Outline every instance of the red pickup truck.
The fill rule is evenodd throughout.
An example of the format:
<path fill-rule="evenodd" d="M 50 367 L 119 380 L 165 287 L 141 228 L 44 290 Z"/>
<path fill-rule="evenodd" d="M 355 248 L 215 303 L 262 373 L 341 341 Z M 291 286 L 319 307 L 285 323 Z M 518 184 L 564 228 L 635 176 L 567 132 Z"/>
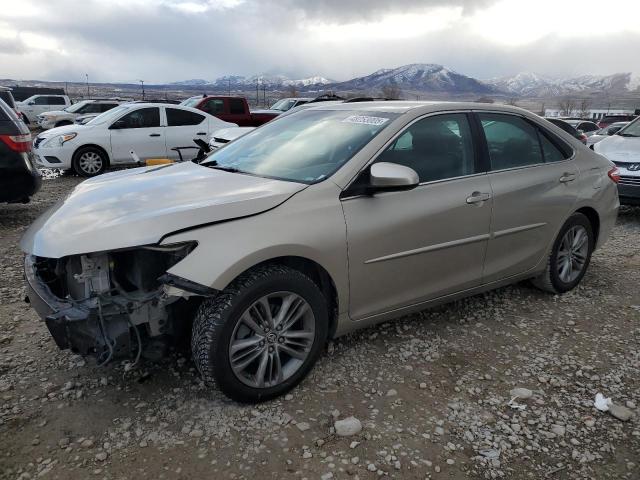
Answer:
<path fill-rule="evenodd" d="M 248 126 L 257 127 L 271 120 L 283 112 L 272 110 L 258 110 L 250 111 L 247 100 L 243 97 L 225 96 L 212 96 L 202 95 L 188 98 L 179 104 L 181 105 L 202 110 L 227 122 L 235 123 L 239 126 Z"/>

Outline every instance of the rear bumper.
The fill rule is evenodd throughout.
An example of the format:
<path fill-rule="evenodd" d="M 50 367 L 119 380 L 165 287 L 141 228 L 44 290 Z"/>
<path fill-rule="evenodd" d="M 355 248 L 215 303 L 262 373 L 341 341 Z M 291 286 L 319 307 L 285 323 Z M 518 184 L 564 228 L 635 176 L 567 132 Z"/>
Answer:
<path fill-rule="evenodd" d="M 40 174 L 34 166 L 33 162 L 34 158 L 25 153 L 15 153 L 16 157 L 12 158 L 10 162 L 6 162 L 6 167 L 0 168 L 0 202 L 18 203 L 23 202 L 28 202 L 30 198 L 41 188 L 42 179 Z"/>
<path fill-rule="evenodd" d="M 25 259 L 25 273 L 27 296 L 28 301 L 45 323 L 57 346 L 63 350 L 68 349 L 77 354 L 95 356 L 100 362 L 110 355 L 114 358 L 131 356 L 131 341 L 128 321 L 125 316 L 110 316 L 101 322 L 97 307 L 86 306 L 86 302 L 78 302 L 59 298 L 53 294 L 48 286 L 38 276 L 34 257 L 27 255 Z M 107 342 L 107 338 L 111 339 L 111 344 L 118 344 L 118 351 L 111 352 Z"/>

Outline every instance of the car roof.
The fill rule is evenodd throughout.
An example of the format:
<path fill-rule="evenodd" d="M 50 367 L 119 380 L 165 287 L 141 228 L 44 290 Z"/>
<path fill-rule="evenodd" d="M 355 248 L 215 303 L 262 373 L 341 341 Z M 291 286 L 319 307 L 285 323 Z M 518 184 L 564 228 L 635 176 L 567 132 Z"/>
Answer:
<path fill-rule="evenodd" d="M 386 101 L 357 102 L 353 103 L 345 102 L 329 105 L 325 102 L 320 102 L 311 109 L 318 110 L 339 110 L 375 112 L 406 113 L 410 111 L 418 111 L 422 113 L 434 112 L 444 110 L 477 110 L 506 112 L 531 115 L 531 113 L 521 108 L 512 106 L 480 103 L 474 102 L 424 101 L 390 100 L 392 101 Z"/>

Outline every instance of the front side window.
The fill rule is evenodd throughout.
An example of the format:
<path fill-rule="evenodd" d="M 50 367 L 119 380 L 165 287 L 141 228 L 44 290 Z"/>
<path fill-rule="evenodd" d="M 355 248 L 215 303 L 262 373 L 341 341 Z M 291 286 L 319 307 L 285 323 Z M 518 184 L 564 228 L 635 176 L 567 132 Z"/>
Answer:
<path fill-rule="evenodd" d="M 620 130 L 617 134 L 624 137 L 640 137 L 640 117 Z"/>
<path fill-rule="evenodd" d="M 167 126 L 180 126 L 197 125 L 201 123 L 206 117 L 197 113 L 179 109 L 173 108 L 166 108 L 167 122 Z"/>
<path fill-rule="evenodd" d="M 50 105 L 49 97 L 44 96 L 40 96 L 35 98 L 34 103 L 36 105 Z"/>
<path fill-rule="evenodd" d="M 499 170 L 543 163 L 543 156 L 536 130 L 531 124 L 518 116 L 488 113 L 479 113 L 479 118 L 484 132 L 488 147 L 491 166 L 491 170 Z"/>
<path fill-rule="evenodd" d="M 103 103 L 105 104 L 100 104 L 100 112 L 105 112 L 119 105 L 114 103 L 115 104 Z"/>
<path fill-rule="evenodd" d="M 120 128 L 145 128 L 160 127 L 160 115 L 158 107 L 149 107 L 147 108 L 142 108 L 131 112 L 120 119 L 120 120 L 124 122 Z"/>
<path fill-rule="evenodd" d="M 463 176 L 475 173 L 474 151 L 472 137 L 466 114 L 444 114 L 427 117 L 412 124 L 377 158 L 375 162 L 388 162 L 400 164 L 411 168 L 417 172 L 421 182 L 426 182 Z"/>
<path fill-rule="evenodd" d="M 270 122 L 213 152 L 201 165 L 213 168 L 220 168 L 260 176 L 311 184 L 322 181 L 331 175 L 349 160 L 397 117 L 397 113 L 335 110 L 314 110 L 301 111 L 280 119 L 276 122 Z"/>

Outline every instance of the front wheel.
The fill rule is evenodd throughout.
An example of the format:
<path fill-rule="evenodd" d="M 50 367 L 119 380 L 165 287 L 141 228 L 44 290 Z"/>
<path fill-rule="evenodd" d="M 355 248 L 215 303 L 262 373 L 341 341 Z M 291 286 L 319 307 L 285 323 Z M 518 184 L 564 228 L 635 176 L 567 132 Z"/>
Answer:
<path fill-rule="evenodd" d="M 196 314 L 192 336 L 192 350 L 195 363 L 206 384 L 218 386 L 228 396 L 236 401 L 253 403 L 267 400 L 283 394 L 299 383 L 308 373 L 316 362 L 327 339 L 328 325 L 327 301 L 317 285 L 309 277 L 298 271 L 282 265 L 268 265 L 255 268 L 238 277 L 230 286 L 215 297 L 204 301 Z"/>
<path fill-rule="evenodd" d="M 587 217 L 580 213 L 574 213 L 565 223 L 559 232 L 547 261 L 547 267 L 541 275 L 533 280 L 534 286 L 551 293 L 564 293 L 573 289 L 578 285 L 586 273 L 595 244 L 593 230 L 590 222 Z"/>
<path fill-rule="evenodd" d="M 104 152 L 94 147 L 85 147 L 78 150 L 75 154 L 72 163 L 73 170 L 79 175 L 83 177 L 92 177 L 100 174 L 104 172 L 107 166 L 108 161 Z"/>

